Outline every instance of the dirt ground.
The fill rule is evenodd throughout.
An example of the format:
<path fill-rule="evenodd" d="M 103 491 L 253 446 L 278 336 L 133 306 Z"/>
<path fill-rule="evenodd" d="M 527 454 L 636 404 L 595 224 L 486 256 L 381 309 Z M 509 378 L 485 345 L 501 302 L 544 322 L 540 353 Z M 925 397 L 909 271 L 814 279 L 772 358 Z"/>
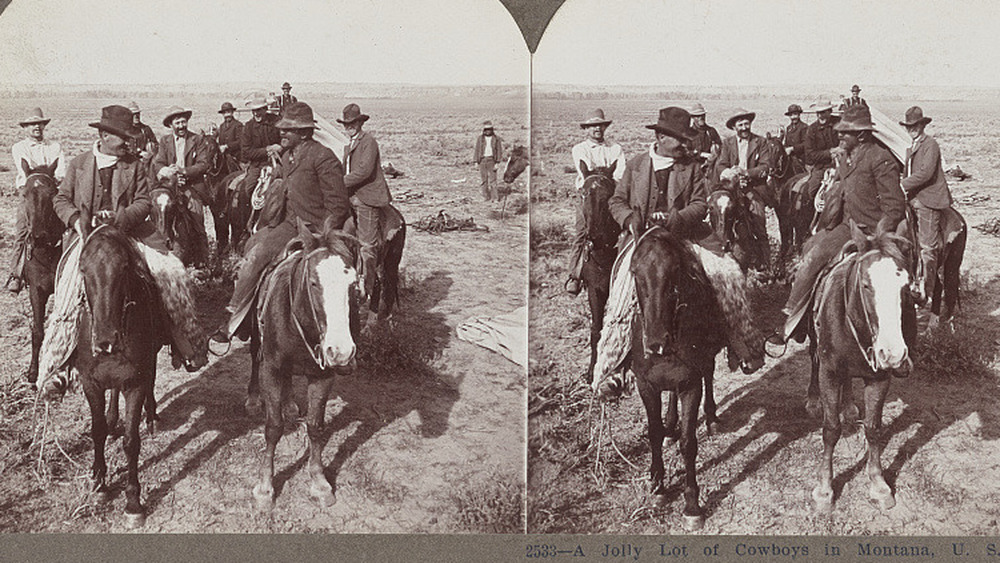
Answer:
<path fill-rule="evenodd" d="M 869 502 L 863 469 L 864 441 L 860 432 L 842 438 L 834 455 L 835 507 L 831 516 L 814 513 L 811 498 L 822 449 L 820 421 L 809 418 L 803 407 L 810 366 L 805 345 L 792 344 L 781 359 L 769 358 L 763 369 L 751 375 L 729 372 L 721 353 L 717 360 L 715 390 L 723 431 L 710 437 L 699 424 L 698 480 L 706 516 L 705 534 L 996 535 L 1000 530 L 1000 454 L 996 445 L 1000 434 L 1000 365 L 997 358 L 1000 347 L 1000 263 L 995 236 L 974 228 L 998 217 L 1000 206 L 997 141 L 992 134 L 1000 115 L 985 103 L 869 100 L 890 116 L 901 116 L 908 106 L 918 102 L 934 120 L 927 131 L 938 139 L 948 166 L 959 164 L 973 178 L 950 184 L 957 204 L 971 228 L 963 266 L 962 309 L 951 331 L 939 331 L 919 338 L 915 373 L 907 380 L 893 380 L 883 418 L 887 442 L 881 458 L 898 505 L 885 513 Z M 567 232 L 573 218 L 567 197 L 573 181 L 569 151 L 583 137 L 576 123 L 594 107 L 602 107 L 614 122 L 607 135 L 621 144 L 629 157 L 646 148 L 653 135 L 642 126 L 654 122 L 657 108 L 671 104 L 663 101 L 578 101 L 534 100 L 533 133 L 539 176 L 533 180 L 531 219 L 528 481 L 528 531 L 535 532 L 685 534 L 681 524 L 683 464 L 675 447 L 665 449 L 669 504 L 663 509 L 653 508 L 648 495 L 649 452 L 644 412 L 637 392 L 603 409 L 609 425 L 600 435 L 601 407 L 579 381 L 588 360 L 589 312 L 584 294 L 574 299 L 563 292 L 569 246 Z M 775 131 L 790 100 L 773 99 L 705 100 L 709 121 L 724 137 L 727 112 L 740 106 L 758 111 L 754 132 Z M 753 306 L 761 328 L 769 332 L 776 326 L 789 286 L 779 282 L 753 286 Z M 773 214 L 768 220 L 773 239 L 776 235 Z"/>
<path fill-rule="evenodd" d="M 358 372 L 339 378 L 327 414 L 329 440 L 324 452 L 327 477 L 334 486 L 337 502 L 326 510 L 308 500 L 304 467 L 308 442 L 303 424 L 288 424 L 276 457 L 276 505 L 269 514 L 253 511 L 251 493 L 264 443 L 261 421 L 242 412 L 251 361 L 244 345 L 239 345 L 195 374 L 172 370 L 166 353 L 160 354 L 156 386 L 160 419 L 155 435 L 143 433 L 139 475 L 149 518 L 143 532 L 506 532 L 523 530 L 525 370 L 496 353 L 458 339 L 454 328 L 471 316 L 502 314 L 525 304 L 527 261 L 526 178 L 518 179 L 502 218 L 500 204 L 482 202 L 472 150 L 479 123 L 490 117 L 507 144 L 527 144 L 527 109 L 523 99 L 456 99 L 442 105 L 439 100 L 359 100 L 363 110 L 373 116 L 367 126 L 381 142 L 383 163 L 390 162 L 406 176 L 389 181 L 397 206 L 411 224 L 442 209 L 458 219 L 472 218 L 489 231 L 430 234 L 410 228 L 403 257 L 401 303 L 395 328 L 360 343 Z M 86 402 L 78 389 L 49 411 L 43 454 L 39 437 L 44 408 L 36 408 L 21 380 L 29 359 L 29 307 L 26 292 L 16 298 L 4 291 L 0 297 L 0 488 L 0 530 L 11 532 L 123 532 L 124 462 L 120 437 L 108 444 L 111 503 L 97 506 L 88 495 L 92 451 Z M 40 100 L 8 99 L 0 104 L 1 144 L 0 252 L 5 262 L 10 254 L 15 203 L 9 146 L 22 135 L 15 122 L 35 104 L 53 118 L 46 136 L 61 141 L 68 156 L 86 150 L 95 137 L 87 122 L 96 120 L 103 105 L 124 100 L 53 98 Z M 232 286 L 231 267 L 197 273 L 196 298 L 205 329 L 219 326 Z M 191 128 L 205 127 L 224 99 L 239 102 L 233 94 L 208 94 L 180 99 L 140 98 L 145 121 L 164 134 L 159 122 L 165 107 L 178 103 L 195 109 Z M 312 103 L 319 113 L 332 120 L 349 100 L 331 99 Z M 510 213 L 519 200 L 522 214 Z"/>

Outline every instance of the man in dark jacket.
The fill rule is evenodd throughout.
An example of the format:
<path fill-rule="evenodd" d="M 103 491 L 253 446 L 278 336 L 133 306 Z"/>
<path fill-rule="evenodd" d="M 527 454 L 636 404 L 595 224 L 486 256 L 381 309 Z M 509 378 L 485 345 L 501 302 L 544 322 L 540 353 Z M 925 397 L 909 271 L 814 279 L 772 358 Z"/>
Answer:
<path fill-rule="evenodd" d="M 264 98 L 258 97 L 248 101 L 246 105 L 248 109 L 252 111 L 252 118 L 244 124 L 240 142 L 241 160 L 248 165 L 247 175 L 243 185 L 252 188 L 255 184 L 263 167 L 268 165 L 271 158 L 277 159 L 281 152 L 281 137 L 279 131 L 275 126 L 277 117 L 268 113 L 268 103 Z"/>
<path fill-rule="evenodd" d="M 788 315 L 781 335 L 784 341 L 791 337 L 804 338 L 804 331 L 797 330 L 807 310 L 813 286 L 820 273 L 851 238 L 850 225 L 851 220 L 866 234 L 872 235 L 880 221 L 886 219 L 888 229 L 895 229 L 905 214 L 905 200 L 899 179 L 899 166 L 890 152 L 875 142 L 872 133 L 874 128 L 868 106 L 856 105 L 847 108 L 840 123 L 834 126 L 839 135 L 841 148 L 847 153 L 837 169 L 836 176 L 841 185 L 837 200 L 825 202 L 824 214 L 834 214 L 837 218 L 829 222 L 829 228 L 818 232 L 808 241 L 784 311 Z"/>
<path fill-rule="evenodd" d="M 810 174 L 806 187 L 808 197 L 811 199 L 815 197 L 821 183 L 826 170 L 835 167 L 834 156 L 837 152 L 839 142 L 832 118 L 833 105 L 829 101 L 814 103 L 809 109 L 817 114 L 817 120 L 808 126 L 806 133 L 804 161 Z"/>
<path fill-rule="evenodd" d="M 344 161 L 346 174 L 343 179 L 344 185 L 350 196 L 350 200 L 355 212 L 358 239 L 361 243 L 362 274 L 366 296 L 370 296 L 374 286 L 380 253 L 380 241 L 382 222 L 386 207 L 390 204 L 391 196 L 381 166 L 379 146 L 373 135 L 363 129 L 363 125 L 370 117 L 362 112 L 358 104 L 347 104 L 343 110 L 343 117 L 336 120 L 342 124 L 350 139 L 350 144 L 346 147 Z"/>
<path fill-rule="evenodd" d="M 282 86 L 282 94 L 277 100 L 279 111 L 279 116 L 283 116 L 286 109 L 293 103 L 298 102 L 297 98 L 290 93 L 292 88 L 289 82 L 285 81 Z"/>
<path fill-rule="evenodd" d="M 498 196 L 497 191 L 497 179 L 496 170 L 497 164 L 503 160 L 503 143 L 501 138 L 495 134 L 492 121 L 484 121 L 482 134 L 477 138 L 474 150 L 474 162 L 479 168 L 481 176 L 481 190 L 485 201 L 489 201 Z"/>
<path fill-rule="evenodd" d="M 696 136 L 690 141 L 694 156 L 702 162 L 703 170 L 712 171 L 722 145 L 721 137 L 715 128 L 707 124 L 707 112 L 701 103 L 695 103 L 690 110 L 693 128 L 696 132 Z"/>
<path fill-rule="evenodd" d="M 801 119 L 802 109 L 800 105 L 796 104 L 791 104 L 785 114 L 789 119 L 789 123 L 783 130 L 781 135 L 782 139 L 782 144 L 785 149 L 786 154 L 792 159 L 792 174 L 798 174 L 805 170 L 804 159 L 806 144 L 806 135 L 808 127 Z"/>
<path fill-rule="evenodd" d="M 927 272 L 936 272 L 943 243 L 943 214 L 953 203 L 942 165 L 940 149 L 936 140 L 925 133 L 925 126 L 932 121 L 930 117 L 925 117 L 921 108 L 915 105 L 906 111 L 904 120 L 899 123 L 904 126 L 913 140 L 912 146 L 907 149 L 905 176 L 900 183 L 911 203 L 917 217 L 920 254 L 924 275 L 923 291 L 925 298 L 929 300 L 935 291 L 936 275 L 931 275 Z"/>
<path fill-rule="evenodd" d="M 141 112 L 140 108 L 135 101 L 131 101 L 128 107 L 132 113 L 133 121 L 133 125 L 138 135 L 128 140 L 133 146 L 134 154 L 139 155 L 144 165 L 147 165 L 156 154 L 158 150 L 159 146 L 156 136 L 151 127 L 141 121 Z"/>
<path fill-rule="evenodd" d="M 235 118 L 235 108 L 231 102 L 223 103 L 219 112 L 225 120 L 219 125 L 218 132 L 218 143 L 220 152 L 225 160 L 227 165 L 227 169 L 232 172 L 237 170 L 241 155 L 241 140 L 243 128 L 243 123 Z"/>
<path fill-rule="evenodd" d="M 244 261 L 238 272 L 234 291 L 227 309 L 230 313 L 229 321 L 211 338 L 218 342 L 227 342 L 240 327 L 250 308 L 259 279 L 264 270 L 283 250 L 288 242 L 298 234 L 297 221 L 301 220 L 314 231 L 321 230 L 327 218 L 332 216 L 335 227 L 342 227 L 350 215 L 350 203 L 348 194 L 343 182 L 343 167 L 334 152 L 312 138 L 316 127 L 312 109 L 304 102 L 295 102 L 286 109 L 284 117 L 274 125 L 280 130 L 282 151 L 280 168 L 286 193 L 284 219 L 275 226 L 265 226 L 247 241 Z"/>

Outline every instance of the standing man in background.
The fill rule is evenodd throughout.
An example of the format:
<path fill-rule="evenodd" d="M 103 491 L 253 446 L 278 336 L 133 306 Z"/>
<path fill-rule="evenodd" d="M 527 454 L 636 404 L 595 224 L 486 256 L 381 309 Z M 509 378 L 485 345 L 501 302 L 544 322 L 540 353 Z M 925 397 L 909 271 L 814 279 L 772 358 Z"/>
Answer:
<path fill-rule="evenodd" d="M 497 193 L 496 186 L 497 182 L 496 165 L 503 159 L 503 147 L 502 140 L 496 135 L 491 121 L 484 121 L 482 134 L 477 138 L 474 153 L 474 162 L 479 168 L 481 176 L 481 190 L 485 201 L 491 201 Z"/>
<path fill-rule="evenodd" d="M 141 121 L 141 110 L 135 101 L 131 101 L 128 107 L 132 113 L 133 121 L 133 125 L 137 132 L 137 136 L 129 141 L 134 144 L 135 154 L 139 156 L 143 164 L 148 166 L 149 163 L 158 151 L 159 145 L 156 136 L 151 127 Z"/>
<path fill-rule="evenodd" d="M 45 167 L 53 167 L 52 175 L 58 184 L 64 177 L 67 163 L 59 143 L 44 138 L 44 129 L 51 119 L 45 118 L 40 108 L 34 108 L 28 116 L 18 124 L 27 133 L 27 137 L 11 146 L 11 150 L 15 172 L 15 189 L 20 200 L 16 213 L 16 219 L 14 231 L 14 252 L 11 265 L 11 273 L 6 283 L 6 289 L 17 295 L 23 287 L 23 272 L 26 259 L 26 241 L 29 233 L 24 198 L 24 190 L 27 179 L 27 171 Z"/>
<path fill-rule="evenodd" d="M 279 116 L 282 116 L 289 105 L 298 101 L 296 97 L 290 94 L 292 88 L 289 82 L 285 81 L 282 86 L 282 94 L 278 99 Z"/>

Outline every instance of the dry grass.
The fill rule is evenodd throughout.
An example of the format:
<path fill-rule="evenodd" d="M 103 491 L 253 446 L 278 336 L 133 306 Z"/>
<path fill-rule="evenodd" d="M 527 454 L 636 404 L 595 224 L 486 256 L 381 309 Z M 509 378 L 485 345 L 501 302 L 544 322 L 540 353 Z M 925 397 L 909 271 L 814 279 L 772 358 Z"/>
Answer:
<path fill-rule="evenodd" d="M 468 484 L 454 493 L 452 497 L 458 528 L 466 532 L 491 534 L 508 533 L 521 533 L 524 528 L 524 487 L 522 479 L 516 476 L 505 474 L 495 469 L 490 473 L 489 477 L 480 481 Z"/>

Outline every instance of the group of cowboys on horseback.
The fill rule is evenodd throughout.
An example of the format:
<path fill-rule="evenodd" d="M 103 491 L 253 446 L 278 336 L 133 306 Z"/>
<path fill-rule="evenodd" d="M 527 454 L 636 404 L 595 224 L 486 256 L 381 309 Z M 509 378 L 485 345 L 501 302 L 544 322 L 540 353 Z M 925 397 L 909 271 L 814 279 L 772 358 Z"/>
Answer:
<path fill-rule="evenodd" d="M 788 318 L 772 339 L 785 341 L 806 336 L 802 321 L 808 310 L 816 280 L 851 239 L 851 224 L 872 237 L 880 223 L 888 230 L 906 235 L 920 255 L 912 257 L 912 273 L 923 272 L 922 287 L 913 288 L 918 304 L 935 294 L 945 237 L 945 214 L 952 204 L 937 142 L 924 131 L 930 121 L 917 106 L 908 109 L 901 123 L 913 141 L 906 154 L 902 180 L 899 162 L 873 135 L 875 127 L 867 102 L 858 97 L 855 85 L 853 100 L 843 102 L 837 116 L 830 102 L 816 102 L 810 109 L 818 118 L 808 126 L 801 122 L 802 107 L 793 103 L 788 109 L 789 125 L 779 134 L 783 156 L 750 129 L 756 113 L 740 109 L 725 124 L 737 134 L 721 141 L 714 129 L 706 125 L 701 103 L 692 108 L 670 107 L 661 109 L 656 123 L 647 126 L 657 137 L 648 150 L 626 161 L 621 147 L 605 138 L 605 131 L 611 123 L 599 109 L 579 124 L 586 132 L 586 140 L 573 147 L 573 160 L 577 167 L 576 185 L 579 191 L 591 170 L 611 170 L 617 183 L 606 207 L 623 231 L 618 247 L 621 254 L 651 227 L 663 228 L 720 257 L 727 245 L 706 221 L 710 192 L 733 182 L 748 198 L 752 227 L 767 252 L 764 190 L 779 156 L 792 158 L 797 169 L 810 172 L 803 197 L 815 199 L 825 175 L 833 175 L 833 188 L 816 198 L 817 210 L 812 237 L 805 242 L 790 294 L 783 311 Z M 588 234 L 582 206 L 586 195 L 581 192 L 576 200 L 577 220 L 566 290 L 574 296 L 582 289 L 581 272 L 587 259 Z M 915 227 L 906 223 L 908 201 L 912 208 Z"/>
<path fill-rule="evenodd" d="M 251 305 L 259 280 L 270 263 L 278 259 L 288 242 L 300 233 L 301 224 L 316 232 L 328 225 L 342 229 L 352 216 L 360 246 L 361 275 L 366 296 L 372 294 L 380 251 L 380 239 L 391 196 L 381 167 L 378 143 L 362 126 L 370 118 L 355 104 L 347 105 L 340 120 L 350 139 L 342 158 L 312 137 L 317 125 L 310 105 L 291 99 L 276 116 L 269 114 L 266 100 L 250 100 L 246 106 L 254 115 L 245 125 L 234 119 L 234 105 L 226 102 L 219 111 L 224 117 L 217 139 L 220 155 L 258 174 L 266 164 L 275 164 L 275 177 L 282 180 L 278 206 L 249 239 L 228 310 L 232 316 L 211 338 L 227 343 L 239 328 Z M 132 239 L 143 254 L 152 249 L 165 256 L 170 252 L 164 236 L 150 219 L 153 189 L 166 187 L 187 195 L 188 206 L 204 236 L 204 205 L 209 205 L 211 188 L 206 181 L 213 145 L 187 127 L 193 111 L 178 107 L 169 108 L 162 122 L 171 131 L 157 140 L 149 127 L 141 122 L 139 107 L 132 102 L 132 108 L 114 104 L 103 108 L 100 120 L 91 124 L 99 133 L 90 150 L 67 162 L 58 143 L 43 138 L 47 119 L 38 108 L 20 124 L 30 136 L 12 147 L 19 190 L 23 189 L 27 173 L 45 168 L 59 186 L 51 204 L 67 229 L 56 287 L 56 310 L 60 310 L 59 298 L 76 299 L 73 291 L 60 292 L 58 288 L 79 277 L 79 239 L 101 225 L 111 225 Z M 15 293 L 21 290 L 28 234 L 24 205 L 18 208 L 16 232 L 17 247 L 7 288 Z M 147 265 L 154 281 L 160 282 L 164 264 L 184 270 L 180 263 L 154 261 Z M 59 350 L 49 369 L 60 369 L 69 355 Z M 194 310 L 166 311 L 171 316 L 196 317 Z M 61 319 L 52 319 L 45 332 L 49 341 L 49 325 L 56 326 Z M 68 321 L 68 330 L 75 330 L 74 321 Z"/>

